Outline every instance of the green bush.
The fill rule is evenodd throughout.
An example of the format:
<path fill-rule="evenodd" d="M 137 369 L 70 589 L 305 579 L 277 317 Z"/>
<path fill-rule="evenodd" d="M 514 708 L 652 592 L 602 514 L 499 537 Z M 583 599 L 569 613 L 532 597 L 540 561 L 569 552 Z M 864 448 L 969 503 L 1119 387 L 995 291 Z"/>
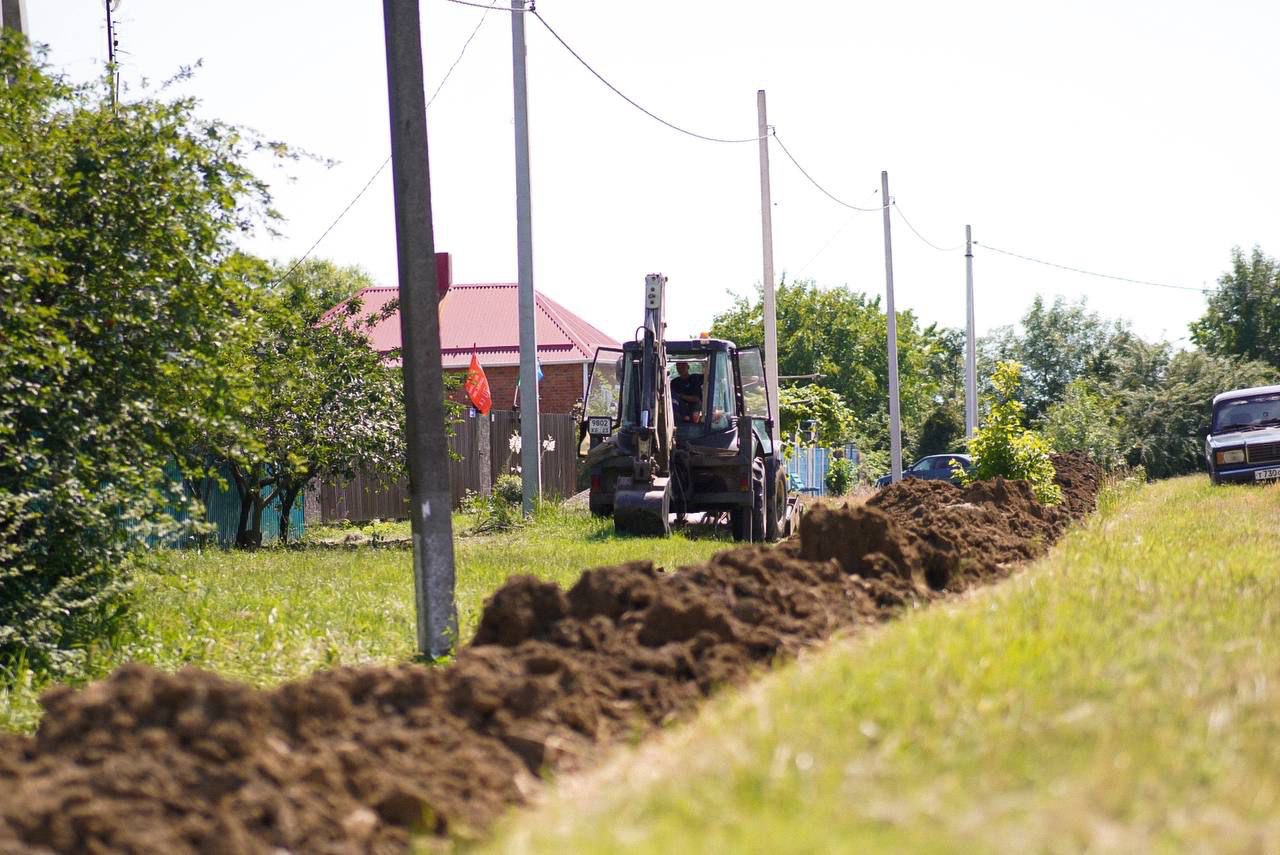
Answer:
<path fill-rule="evenodd" d="M 1018 363 L 1002 361 L 998 363 L 990 380 L 996 396 L 989 400 L 990 411 L 986 422 L 968 444 L 974 467 L 967 473 L 956 464 L 957 473 L 964 484 L 1000 476 L 1029 482 L 1037 498 L 1044 504 L 1052 505 L 1062 502 L 1062 490 L 1054 481 L 1056 472 L 1050 458 L 1051 448 L 1043 437 L 1023 425 L 1024 405 L 1013 397 L 1019 387 L 1021 368 Z"/>
<path fill-rule="evenodd" d="M 890 471 L 890 456 L 889 451 L 884 449 L 865 451 L 859 449 L 859 462 L 855 469 L 855 479 L 857 483 L 866 484 L 872 484 L 878 479 Z"/>
<path fill-rule="evenodd" d="M 473 534 L 488 534 L 509 531 L 523 525 L 524 519 L 518 502 L 507 501 L 495 492 L 492 496 L 480 499 L 473 505 L 474 517 L 470 531 Z"/>
<path fill-rule="evenodd" d="M 125 624 L 128 558 L 141 544 L 177 533 L 166 505 L 182 507 L 181 497 L 166 488 L 165 465 L 232 419 L 238 386 L 223 364 L 222 353 L 243 331 L 244 286 L 232 266 L 236 242 L 269 206 L 265 187 L 241 166 L 254 143 L 233 128 L 197 118 L 195 102 L 132 98 L 114 108 L 105 81 L 76 88 L 45 71 L 42 54 L 6 28 L 0 39 L 0 198 L 0 486 L 0 665 L 21 660 L 40 671 L 77 669 L 98 643 Z"/>
<path fill-rule="evenodd" d="M 1070 383 L 1063 398 L 1049 406 L 1041 423 L 1041 428 L 1047 440 L 1056 451 L 1082 451 L 1106 470 L 1111 471 L 1123 463 L 1116 400 L 1093 391 L 1091 381 L 1081 378 Z"/>
<path fill-rule="evenodd" d="M 833 459 L 824 480 L 824 484 L 828 495 L 835 496 L 843 496 L 849 492 L 854 482 L 854 468 L 850 460 L 844 457 Z"/>
<path fill-rule="evenodd" d="M 503 503 L 511 505 L 520 505 L 523 498 L 523 484 L 520 476 L 513 474 L 504 474 L 497 479 L 493 486 L 493 497 Z"/>

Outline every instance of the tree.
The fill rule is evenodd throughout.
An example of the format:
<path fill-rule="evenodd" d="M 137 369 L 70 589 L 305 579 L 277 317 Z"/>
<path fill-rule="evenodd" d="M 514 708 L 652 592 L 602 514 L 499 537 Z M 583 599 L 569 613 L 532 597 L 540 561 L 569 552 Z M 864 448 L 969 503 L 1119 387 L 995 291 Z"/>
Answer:
<path fill-rule="evenodd" d="M 822 373 L 818 385 L 839 393 L 855 416 L 862 441 L 875 446 L 888 447 L 887 317 L 878 297 L 872 298 L 846 287 L 819 289 L 813 281 L 782 282 L 776 290 L 779 364 L 776 369 L 779 375 Z M 946 332 L 933 325 L 922 328 L 911 311 L 901 311 L 897 319 L 901 413 L 903 421 L 904 447 L 912 447 L 915 435 L 929 410 L 936 404 L 940 389 L 939 375 L 947 371 L 936 364 L 950 359 Z M 711 327 L 714 336 L 730 339 L 741 346 L 763 343 L 762 296 L 750 299 L 738 298 L 729 310 L 716 316 Z"/>
<path fill-rule="evenodd" d="M 242 414 L 243 438 L 235 432 L 223 434 L 216 458 L 228 466 L 241 506 L 236 542 L 243 547 L 261 544 L 263 511 L 276 500 L 282 509 L 278 538 L 286 543 L 289 532 L 289 512 L 300 493 L 315 479 L 330 481 L 351 478 L 359 471 L 376 472 L 395 478 L 405 471 L 403 384 L 397 354 L 381 355 L 371 347 L 368 326 L 395 308 L 392 304 L 375 317 L 365 313 L 359 301 L 350 301 L 326 318 L 334 296 L 369 277 L 357 268 L 340 268 L 328 262 L 317 262 L 302 276 L 260 264 L 256 275 L 263 281 L 255 308 L 255 322 L 245 347 L 232 357 L 241 376 L 251 378 L 256 392 Z"/>
<path fill-rule="evenodd" d="M 957 470 L 963 483 L 1000 477 L 1027 481 L 1043 504 L 1059 504 L 1062 499 L 1062 491 L 1055 481 L 1056 472 L 1050 457 L 1050 448 L 1044 438 L 1024 426 L 1024 404 L 1016 398 L 1020 383 L 1020 366 L 1015 362 L 999 362 L 990 379 L 994 393 L 989 402 L 989 412 L 986 422 L 976 432 L 969 445 L 973 460 L 972 470 Z"/>
<path fill-rule="evenodd" d="M 220 356 L 242 332 L 246 292 L 230 264 L 235 237 L 270 215 L 267 189 L 241 165 L 256 143 L 227 125 L 197 118 L 195 102 L 141 99 L 112 107 L 105 83 L 74 88 L 46 73 L 41 52 L 31 53 L 22 39 L 6 29 L 0 39 L 0 160 L 0 441 L 0 638 L 0 661 L 23 655 L 34 667 L 66 667 L 125 614 L 126 556 L 146 538 L 171 532 L 175 525 L 163 506 L 180 498 L 166 489 L 165 464 L 209 432 L 228 428 L 240 403 Z"/>
<path fill-rule="evenodd" d="M 779 389 L 780 433 L 784 440 L 805 429 L 805 422 L 816 421 L 816 444 L 828 447 L 839 447 L 854 438 L 856 423 L 853 413 L 838 392 L 815 384 L 806 384 L 798 386 L 784 386 Z"/>
<path fill-rule="evenodd" d="M 376 284 L 364 268 L 355 265 L 341 266 L 327 259 L 311 257 L 300 261 L 295 260 L 286 265 L 274 265 L 274 272 L 277 279 L 287 276 L 287 286 L 295 301 L 304 297 L 308 305 L 318 308 L 322 312 L 335 307 L 354 296 L 360 291 Z"/>
<path fill-rule="evenodd" d="M 1069 385 L 1063 398 L 1049 406 L 1041 423 L 1044 436 L 1056 451 L 1082 451 L 1105 469 L 1111 470 L 1121 463 L 1121 443 L 1117 399 L 1110 395 L 1099 393 L 1089 381 L 1082 378 L 1074 381 Z"/>
<path fill-rule="evenodd" d="M 1217 289 L 1208 297 L 1208 307 L 1204 316 L 1190 327 L 1193 341 L 1210 354 L 1262 361 L 1280 368 L 1280 262 L 1263 254 L 1256 245 L 1247 259 L 1238 246 L 1232 252 L 1232 269 L 1220 277 Z"/>
<path fill-rule="evenodd" d="M 964 402 L 952 399 L 939 404 L 928 414 L 920 428 L 919 436 L 915 445 L 914 458 L 953 451 L 964 442 L 965 434 L 965 427 L 962 407 Z"/>
<path fill-rule="evenodd" d="M 1197 351 L 1183 351 L 1172 355 L 1158 368 L 1155 382 L 1147 384 L 1129 384 L 1117 391 L 1121 428 L 1121 444 L 1126 450 L 1127 463 L 1144 466 L 1149 477 L 1160 478 L 1190 473 L 1204 469 L 1203 444 L 1210 425 L 1212 398 L 1218 393 L 1238 388 L 1276 383 L 1277 369 L 1265 363 L 1244 361 Z"/>
<path fill-rule="evenodd" d="M 1019 395 L 1026 405 L 1026 417 L 1034 423 L 1052 403 L 1062 399 L 1070 382 L 1086 377 L 1098 383 L 1110 381 L 1115 374 L 1117 357 L 1135 337 L 1123 321 L 1103 319 L 1098 313 L 1089 311 L 1083 297 L 1078 303 L 1068 303 L 1060 296 L 1047 306 L 1038 295 L 1020 322 L 1020 332 L 1008 327 L 996 329 L 981 342 L 985 374 L 999 361 L 1016 361 L 1023 367 Z"/>

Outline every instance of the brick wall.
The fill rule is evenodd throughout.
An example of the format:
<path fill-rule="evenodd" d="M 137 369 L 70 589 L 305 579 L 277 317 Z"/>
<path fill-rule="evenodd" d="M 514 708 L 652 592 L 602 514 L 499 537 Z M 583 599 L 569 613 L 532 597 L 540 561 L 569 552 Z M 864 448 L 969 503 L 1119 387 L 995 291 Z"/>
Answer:
<path fill-rule="evenodd" d="M 583 368 L 581 363 L 543 365 L 543 379 L 539 391 L 539 410 L 543 413 L 569 414 L 583 393 Z M 489 367 L 484 368 L 489 383 L 494 410 L 508 410 L 512 408 L 518 372 L 518 366 L 505 366 Z M 452 396 L 456 401 L 467 403 L 465 394 L 460 387 Z M 452 373 L 465 374 L 465 369 Z"/>

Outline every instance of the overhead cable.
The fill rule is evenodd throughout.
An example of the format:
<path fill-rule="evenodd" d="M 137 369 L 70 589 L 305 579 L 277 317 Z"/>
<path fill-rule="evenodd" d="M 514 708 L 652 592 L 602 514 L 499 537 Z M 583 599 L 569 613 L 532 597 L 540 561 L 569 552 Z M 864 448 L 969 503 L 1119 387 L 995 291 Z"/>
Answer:
<path fill-rule="evenodd" d="M 952 247 L 942 247 L 925 238 L 923 234 L 918 230 L 913 225 L 903 212 L 900 206 L 895 199 L 890 202 L 903 222 L 917 238 L 930 247 L 940 252 L 956 252 L 964 248 L 963 244 Z"/>
<path fill-rule="evenodd" d="M 1038 264 L 1080 274 L 1116 281 L 1162 288 L 1206 293 L 1210 293 L 1212 289 L 1138 279 L 1092 271 L 1045 260 L 1025 255 L 995 247 L 989 244 L 973 241 L 974 246 L 980 246 L 990 251 Z"/>
<path fill-rule="evenodd" d="M 532 14 L 561 46 L 598 80 L 623 100 L 652 119 L 680 133 L 703 141 L 732 144 L 754 142 L 758 142 L 762 137 L 758 135 L 740 138 L 726 138 L 710 136 L 693 131 L 675 124 L 652 112 L 622 92 L 597 71 L 554 30 L 537 11 L 531 9 Z M 453 0 L 454 3 L 462 0 Z"/>
<path fill-rule="evenodd" d="M 316 240 L 311 245 L 272 286 L 277 285 L 294 273 L 353 207 L 382 173 L 391 161 L 389 154 L 364 185 Z M 446 84 L 462 59 L 484 23 L 488 12 L 494 9 L 499 0 L 493 0 L 490 4 L 482 7 L 486 10 L 463 44 L 459 53 L 424 106 L 429 109 Z M 478 5 L 470 2 L 463 5 Z M 451 2 L 461 2 L 461 0 L 451 0 Z"/>
<path fill-rule="evenodd" d="M 487 11 L 495 8 L 496 4 L 487 4 L 475 2 L 469 2 L 469 0 L 450 0 L 448 1 L 460 5 L 468 6 L 485 9 Z M 535 12 L 531 5 L 529 8 L 504 8 L 504 11 L 509 11 L 515 13 Z"/>
<path fill-rule="evenodd" d="M 786 156 L 792 163 L 811 184 L 830 199 L 840 205 L 851 210 L 862 212 L 876 212 L 883 211 L 887 203 L 877 207 L 861 207 L 847 202 L 837 197 L 820 184 L 799 162 L 790 152 L 774 129 L 772 133 L 773 138 Z"/>

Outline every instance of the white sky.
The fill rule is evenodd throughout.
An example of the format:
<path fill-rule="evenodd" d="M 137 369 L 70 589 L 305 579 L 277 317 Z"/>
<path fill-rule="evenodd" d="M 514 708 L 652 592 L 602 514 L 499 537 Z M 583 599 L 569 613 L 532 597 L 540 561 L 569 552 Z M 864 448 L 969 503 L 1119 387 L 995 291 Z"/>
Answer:
<path fill-rule="evenodd" d="M 1280 77 L 1280 3 L 1082 0 L 1074 2 L 759 2 L 542 0 L 537 9 L 598 71 L 633 98 L 673 122 L 713 136 L 748 137 L 756 133 L 756 89 L 768 90 L 770 122 L 798 159 L 832 192 L 858 205 L 877 206 L 880 169 L 889 170 L 892 195 L 923 234 L 946 247 L 961 243 L 967 221 L 977 241 L 1085 269 L 1194 286 L 1212 283 L 1227 268 L 1233 244 L 1280 253 L 1280 116 L 1272 97 Z M 673 336 L 694 332 L 762 279 L 757 145 L 718 145 L 687 138 L 655 123 L 604 88 L 529 16 L 527 20 L 536 287 L 617 337 L 626 336 L 641 319 L 643 275 L 658 270 L 670 276 L 668 318 Z M 305 251 L 372 175 L 389 151 L 381 2 L 123 0 L 116 17 L 127 98 L 200 58 L 205 66 L 180 91 L 200 97 L 206 113 L 340 161 L 338 166 L 267 167 L 287 236 L 256 239 L 246 248 L 282 260 Z M 422 0 L 427 91 L 432 92 L 482 14 L 484 25 L 428 115 L 436 248 L 452 252 L 455 282 L 516 281 L 510 15 L 433 0 Z M 774 146 L 772 160 L 776 268 L 783 275 L 884 293 L 883 233 L 879 214 L 853 214 L 819 195 Z M 1180 339 L 1204 307 L 1201 294 L 1092 279 L 983 252 L 975 249 L 978 331 L 1017 320 L 1035 294 L 1087 296 L 1093 309 L 1131 320 L 1140 334 Z M 964 256 L 931 250 L 893 219 L 896 304 L 947 325 L 964 325 Z M 51 62 L 75 78 L 92 76 L 106 55 L 104 10 L 99 0 L 27 0 L 30 34 L 51 47 Z M 389 168 L 317 249 L 316 255 L 363 266 L 385 285 L 397 282 Z"/>

